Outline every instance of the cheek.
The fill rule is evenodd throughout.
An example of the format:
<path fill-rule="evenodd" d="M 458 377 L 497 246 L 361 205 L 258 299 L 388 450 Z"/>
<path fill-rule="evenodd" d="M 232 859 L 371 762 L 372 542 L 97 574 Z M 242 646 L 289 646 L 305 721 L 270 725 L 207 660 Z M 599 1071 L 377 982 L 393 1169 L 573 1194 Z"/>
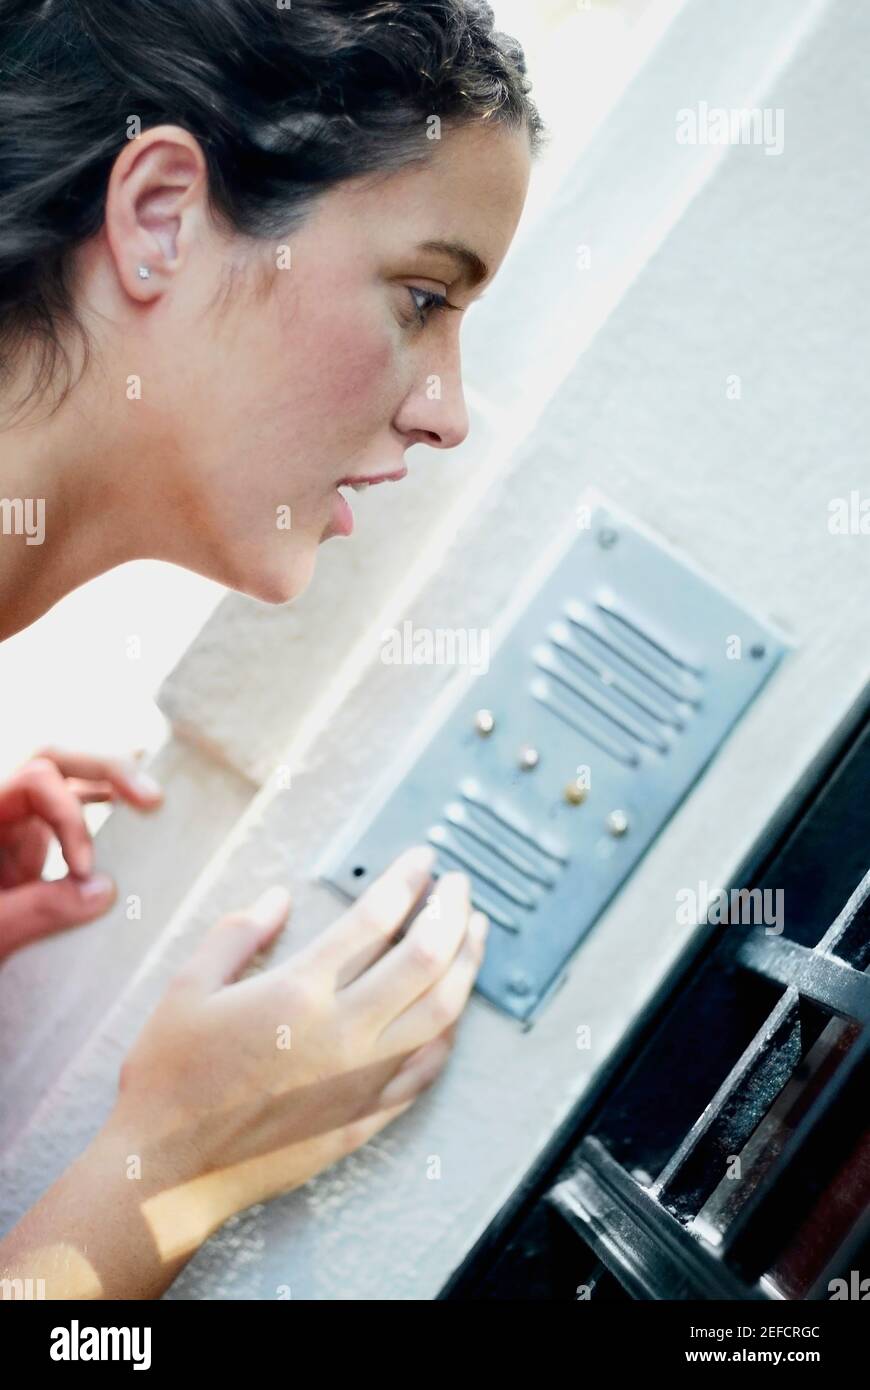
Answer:
<path fill-rule="evenodd" d="M 397 355 L 395 339 L 384 328 L 350 329 L 344 325 L 323 336 L 324 350 L 316 367 L 317 390 L 326 420 L 340 431 L 343 423 L 353 428 L 363 426 L 368 422 L 385 424 L 397 406 L 397 400 L 390 408 L 398 389 Z"/>
<path fill-rule="evenodd" d="M 381 294 L 361 293 L 358 286 L 314 284 L 313 280 L 294 296 L 274 300 L 265 314 L 236 339 L 229 363 L 225 363 L 220 402 L 209 416 L 216 456 L 225 462 L 239 492 L 243 511 L 277 500 L 299 508 L 300 519 L 308 505 L 315 507 L 318 526 L 323 498 L 338 477 L 353 470 L 356 463 L 385 440 L 391 423 L 411 385 L 404 379 L 411 357 L 403 348 L 402 331 Z M 251 472 L 238 470 L 239 452 L 257 461 L 255 488 L 251 484 Z"/>

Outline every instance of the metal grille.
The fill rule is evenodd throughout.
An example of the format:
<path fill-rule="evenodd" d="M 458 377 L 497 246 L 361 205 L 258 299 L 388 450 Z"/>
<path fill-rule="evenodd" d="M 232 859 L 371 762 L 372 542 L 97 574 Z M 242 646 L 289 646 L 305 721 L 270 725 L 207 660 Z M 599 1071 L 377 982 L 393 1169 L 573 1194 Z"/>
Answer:
<path fill-rule="evenodd" d="M 613 1158 L 599 1138 L 590 1135 L 578 1146 L 575 1170 L 552 1189 L 548 1200 L 596 1252 L 603 1265 L 635 1298 L 759 1298 L 783 1296 L 765 1274 L 775 1266 L 777 1255 L 830 1180 L 836 1135 L 844 1153 L 859 1155 L 867 1137 L 866 1101 L 870 1054 L 870 977 L 862 969 L 870 941 L 870 873 L 814 950 L 780 937 L 747 934 L 736 950 L 736 965 L 784 991 L 764 1023 L 654 1183 L 642 1184 Z M 718 1240 L 711 1241 L 698 1220 L 704 1206 L 748 1141 L 831 1021 L 845 1021 L 849 1044 L 775 1156 L 770 1160 Z M 844 1264 L 840 1248 L 803 1293 L 806 1298 L 823 1298 L 832 1277 Z M 856 1251 L 866 1242 L 870 1228 L 865 1196 L 850 1238 Z"/>
<path fill-rule="evenodd" d="M 470 875 L 473 900 L 494 923 L 476 987 L 492 1004 L 528 1024 L 561 981 L 573 951 L 675 810 L 773 670 L 786 648 L 780 637 L 732 601 L 639 525 L 601 504 L 584 530 L 522 585 L 503 621 L 490 670 L 459 681 L 437 727 L 418 731 L 394 769 L 332 845 L 317 869 L 327 881 L 352 898 L 407 845 L 427 840 L 438 849 L 435 876 L 458 867 Z"/>

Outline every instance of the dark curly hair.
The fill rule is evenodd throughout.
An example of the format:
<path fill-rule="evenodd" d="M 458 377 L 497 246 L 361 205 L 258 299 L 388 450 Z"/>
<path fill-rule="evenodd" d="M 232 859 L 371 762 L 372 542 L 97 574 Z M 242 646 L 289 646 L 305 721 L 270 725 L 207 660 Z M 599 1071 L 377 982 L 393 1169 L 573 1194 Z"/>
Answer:
<path fill-rule="evenodd" d="M 482 0 L 239 0 L 0 0 L 0 382 L 23 344 L 38 348 L 37 381 L 51 380 L 61 350 L 60 325 L 76 326 L 67 269 L 69 251 L 100 229 L 111 166 L 131 131 L 169 122 L 183 127 L 199 140 L 207 163 L 211 204 L 216 215 L 241 234 L 266 237 L 293 230 L 323 191 L 349 177 L 396 168 L 432 153 L 426 122 L 433 114 L 454 125 L 491 120 L 528 130 L 533 154 L 545 143 L 545 129 L 530 95 L 523 52 L 517 42 L 495 31 L 493 11 Z"/>

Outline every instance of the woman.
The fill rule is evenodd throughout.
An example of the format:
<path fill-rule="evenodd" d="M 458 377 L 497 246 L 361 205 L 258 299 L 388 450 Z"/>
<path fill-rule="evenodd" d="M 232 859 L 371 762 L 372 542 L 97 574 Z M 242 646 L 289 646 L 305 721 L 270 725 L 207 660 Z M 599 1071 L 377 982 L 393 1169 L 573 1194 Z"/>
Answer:
<path fill-rule="evenodd" d="M 267 602 L 285 602 L 306 589 L 322 541 L 352 531 L 350 505 L 339 489 L 403 476 L 405 450 L 418 441 L 450 449 L 467 435 L 458 346 L 462 316 L 499 268 L 515 231 L 542 131 L 517 44 L 493 32 L 492 11 L 480 0 L 294 0 L 138 0 L 0 0 L 0 488 L 13 521 L 42 503 L 42 544 L 8 526 L 0 539 L 0 638 L 22 629 L 85 580 L 136 557 L 171 560 Z M 482 956 L 487 921 L 470 908 L 467 877 L 447 873 L 403 936 L 400 931 L 431 890 L 429 851 L 409 850 L 331 927 L 280 967 L 238 979 L 285 923 L 290 899 L 281 887 L 218 924 L 174 982 L 125 1062 L 113 1115 L 83 1155 L 0 1244 L 0 1274 L 44 1280 L 47 1297 L 155 1297 L 201 1243 L 231 1214 L 296 1186 L 363 1143 L 407 1107 L 442 1069 Z M 160 797 L 123 765 L 49 751 L 26 766 L 0 796 L 1 902 L 13 900 L 0 950 L 106 911 L 115 889 L 96 875 L 81 802 L 116 795 L 147 809 Z M 57 886 L 38 882 L 50 831 L 59 838 L 70 874 Z"/>

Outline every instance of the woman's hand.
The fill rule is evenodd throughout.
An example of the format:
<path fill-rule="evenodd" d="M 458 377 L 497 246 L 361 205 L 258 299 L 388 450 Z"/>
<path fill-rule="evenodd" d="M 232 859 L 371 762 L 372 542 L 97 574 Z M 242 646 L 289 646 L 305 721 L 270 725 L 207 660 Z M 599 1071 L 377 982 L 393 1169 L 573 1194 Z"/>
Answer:
<path fill-rule="evenodd" d="M 238 980 L 240 974 L 281 929 L 290 901 L 284 889 L 270 889 L 254 908 L 222 919 L 176 978 L 123 1065 L 119 1100 L 109 1124 L 122 1152 L 141 1155 L 144 1170 L 161 1173 L 160 1186 L 140 1207 L 163 1256 L 188 1254 L 229 1215 L 299 1185 L 363 1143 L 403 1111 L 436 1079 L 449 1055 L 456 1026 L 481 964 L 488 921 L 471 910 L 467 875 L 446 873 L 400 940 L 398 934 L 430 885 L 431 850 L 418 848 L 404 853 L 332 926 L 280 966 Z"/>
<path fill-rule="evenodd" d="M 120 1091 L 113 1113 L 87 1149 L 0 1243 L 0 1278 L 41 1281 L 46 1299 L 155 1298 L 165 1290 L 200 1244 L 234 1213 L 299 1185 L 358 1147 L 411 1105 L 442 1071 L 482 958 L 488 919 L 470 908 L 467 876 L 447 873 L 406 931 L 402 931 L 430 885 L 431 851 L 418 848 L 403 854 L 333 925 L 279 966 L 251 975 L 255 956 L 278 935 L 290 903 L 284 889 L 271 889 L 250 909 L 222 919 L 166 992 L 122 1067 Z"/>
<path fill-rule="evenodd" d="M 144 811 L 159 806 L 163 794 L 155 782 L 132 763 L 49 749 L 38 753 L 0 785 L 0 960 L 18 947 L 45 935 L 93 920 L 107 911 L 115 898 L 115 887 L 108 875 L 93 873 L 93 843 L 84 818 L 83 804 L 118 799 Z M 41 877 L 49 846 L 56 835 L 70 873 L 59 880 L 45 881 Z"/>

